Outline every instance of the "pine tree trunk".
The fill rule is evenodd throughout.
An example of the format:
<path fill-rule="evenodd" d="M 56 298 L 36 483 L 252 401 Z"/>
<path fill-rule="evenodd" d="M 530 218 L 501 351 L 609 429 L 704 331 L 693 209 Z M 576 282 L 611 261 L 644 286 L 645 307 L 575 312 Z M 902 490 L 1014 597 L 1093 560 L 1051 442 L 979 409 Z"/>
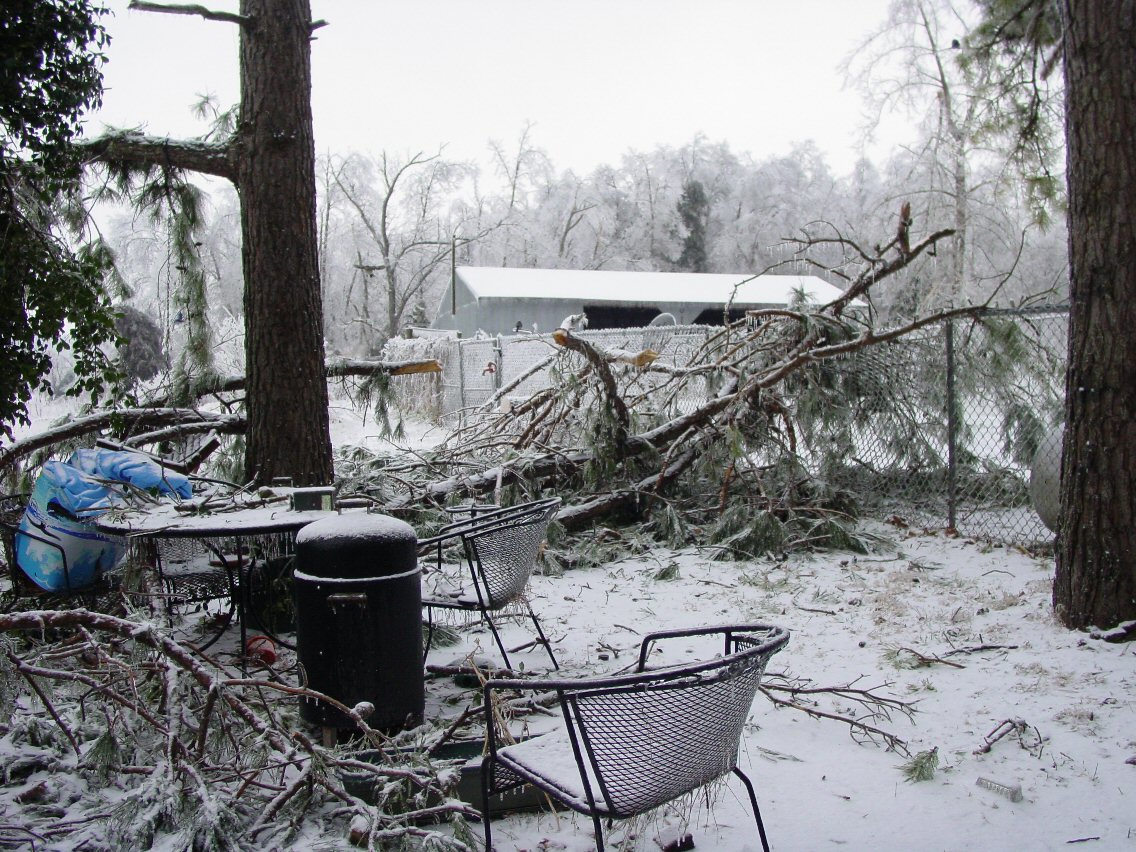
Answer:
<path fill-rule="evenodd" d="M 1054 604 L 1059 617 L 1068 627 L 1108 626 L 1136 618 L 1136 298 L 1136 242 L 1132 235 L 1132 206 L 1136 197 L 1136 112 L 1133 108 L 1136 74 L 1136 4 L 1128 0 L 1063 0 L 1071 279 L 1069 363 L 1066 390 L 1066 435 L 1062 471 L 1062 521 L 1058 544 Z"/>
<path fill-rule="evenodd" d="M 317 251 L 313 126 L 311 109 L 310 6 L 308 0 L 241 0 L 241 12 L 253 21 L 241 29 L 240 47 L 242 87 L 237 186 L 241 196 L 246 327 L 247 420 L 246 475 L 264 484 L 276 476 L 291 476 L 296 485 L 329 484 L 333 476 L 323 349 L 322 308 Z"/>

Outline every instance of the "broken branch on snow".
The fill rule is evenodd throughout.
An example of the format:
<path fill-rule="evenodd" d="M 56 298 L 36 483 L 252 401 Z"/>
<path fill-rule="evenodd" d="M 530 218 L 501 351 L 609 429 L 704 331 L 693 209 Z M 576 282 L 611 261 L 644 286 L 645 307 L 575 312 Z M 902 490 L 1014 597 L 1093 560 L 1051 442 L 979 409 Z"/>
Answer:
<path fill-rule="evenodd" d="M 448 796 L 446 765 L 392 749 L 386 737 L 369 727 L 358 711 L 328 696 L 268 679 L 242 677 L 150 625 L 85 610 L 0 613 L 0 633 L 8 636 L 0 667 L 7 689 L 33 693 L 39 700 L 12 700 L 5 735 L 53 724 L 61 733 L 60 749 L 80 753 L 67 764 L 54 757 L 51 764 L 67 771 L 68 785 L 87 783 L 86 817 L 111 811 L 115 818 L 75 819 L 60 824 L 57 813 L 31 808 L 9 815 L 8 826 L 35 836 L 51 832 L 53 844 L 115 848 L 149 848 L 160 836 L 209 837 L 218 848 L 284 848 L 294 826 L 308 815 L 340 824 L 344 838 L 354 824 L 363 824 L 379 844 L 398 845 L 403 837 L 429 838 L 436 848 L 465 849 L 450 836 L 433 831 L 425 824 L 449 817 L 474 815 L 472 809 Z M 372 763 L 316 743 L 295 725 L 294 702 L 300 697 L 318 698 L 348 715 L 377 758 Z M 375 801 L 367 803 L 345 784 L 348 773 L 373 786 Z M 51 755 L 50 737 L 36 750 Z M 97 725 L 86 720 L 95 712 Z"/>
<path fill-rule="evenodd" d="M 882 743 L 886 749 L 908 755 L 907 742 L 873 723 L 879 720 L 890 721 L 894 712 L 899 712 L 910 721 L 914 713 L 914 704 L 879 694 L 878 689 L 889 687 L 891 683 L 885 683 L 878 687 L 857 687 L 852 683 L 834 687 L 816 687 L 803 680 L 768 674 L 759 688 L 763 694 L 777 705 L 802 711 L 811 716 L 837 721 L 847 724 L 854 739 Z M 860 705 L 867 712 L 859 717 L 820 708 L 815 701 L 816 696 L 825 696 Z"/>

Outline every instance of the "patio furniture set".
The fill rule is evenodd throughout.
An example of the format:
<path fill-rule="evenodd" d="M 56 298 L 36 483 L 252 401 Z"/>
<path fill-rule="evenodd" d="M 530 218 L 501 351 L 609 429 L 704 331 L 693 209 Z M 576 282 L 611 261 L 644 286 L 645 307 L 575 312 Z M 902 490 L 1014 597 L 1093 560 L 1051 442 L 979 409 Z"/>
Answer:
<path fill-rule="evenodd" d="M 604 849 L 604 822 L 639 815 L 733 773 L 745 786 L 763 850 L 770 849 L 753 784 L 737 764 L 741 737 L 767 663 L 789 641 L 786 629 L 764 624 L 741 624 L 655 632 L 643 638 L 634 672 L 606 677 L 497 677 L 484 682 L 482 696 L 487 723 L 486 748 L 481 765 L 481 812 L 487 850 L 492 848 L 491 799 L 526 784 L 555 801 L 592 819 L 597 848 Z M 251 498 L 235 511 L 188 515 L 166 500 L 142 510 L 112 511 L 93 519 L 96 534 L 126 540 L 126 564 L 152 569 L 160 600 L 172 618 L 178 608 L 218 600 L 229 608 L 221 629 L 203 647 L 216 641 L 229 619 L 236 617 L 243 651 L 248 627 L 269 633 L 251 603 L 267 563 L 296 562 L 296 535 L 310 525 L 353 513 L 365 516 L 369 509 L 301 509 Z M 416 543 L 420 563 L 430 563 L 420 598 L 426 635 L 407 646 L 429 649 L 436 632 L 436 610 L 475 613 L 490 630 L 506 670 L 514 670 L 495 618 L 510 609 L 530 622 L 555 671 L 560 668 L 551 644 L 524 592 L 561 501 L 553 497 L 508 507 L 462 507 L 463 516 Z M 13 596 L 37 601 L 30 607 L 90 605 L 110 588 L 102 574 L 93 586 L 55 590 L 49 601 L 33 596 L 19 559 L 32 542 L 67 562 L 67 549 L 51 539 L 50 531 L 19 525 L 26 496 L 0 497 L 0 552 L 8 566 Z M 493 709 L 503 694 L 554 694 L 559 713 L 553 731 L 516 743 Z M 715 637 L 721 641 L 721 653 L 696 662 L 654 669 L 647 665 L 652 647 L 694 637 Z M 448 547 L 460 547 L 465 576 L 450 577 L 443 566 Z M 330 594 L 338 607 L 366 595 Z M 288 497 L 288 489 L 277 489 L 277 497 Z"/>

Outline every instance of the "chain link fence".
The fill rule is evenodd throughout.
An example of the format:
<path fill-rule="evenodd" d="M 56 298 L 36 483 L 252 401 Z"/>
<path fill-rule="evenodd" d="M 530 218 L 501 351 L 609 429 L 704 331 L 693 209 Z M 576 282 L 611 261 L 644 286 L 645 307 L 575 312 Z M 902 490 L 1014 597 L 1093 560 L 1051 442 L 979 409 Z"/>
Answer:
<path fill-rule="evenodd" d="M 523 398 L 555 381 L 550 372 L 552 359 L 559 350 L 549 334 L 451 341 L 453 358 L 445 359 L 442 379 L 443 409 L 447 414 L 461 415 L 477 408 L 503 390 L 502 399 Z M 663 326 L 646 328 L 587 330 L 576 334 L 606 349 L 623 349 L 634 352 L 649 348 L 659 353 L 659 362 L 680 365 L 690 362 L 715 329 L 707 326 Z M 650 390 L 666 381 L 666 375 L 644 372 L 636 377 L 632 392 L 649 395 Z M 677 402 L 682 409 L 689 410 L 706 398 L 695 391 Z"/>
<path fill-rule="evenodd" d="M 978 320 L 957 320 L 926 328 L 895 342 L 866 350 L 834 363 L 847 399 L 844 404 L 852 422 L 850 439 L 822 454 L 813 464 L 837 484 L 857 495 L 864 513 L 933 528 L 950 527 L 964 534 L 1024 545 L 1050 544 L 1053 537 L 1032 506 L 1029 489 L 1032 461 L 1044 436 L 1062 423 L 1067 339 L 1067 308 L 1049 308 L 1024 311 L 988 311 Z"/>
<path fill-rule="evenodd" d="M 898 340 L 818 364 L 786 383 L 783 394 L 792 409 L 797 451 L 812 473 L 832 486 L 854 494 L 863 514 L 920 527 L 957 529 L 961 534 L 1026 545 L 1048 544 L 1053 538 L 1032 507 L 1029 492 L 1030 470 L 1035 451 L 1046 433 L 1062 422 L 1066 357 L 1067 307 L 986 312 L 978 319 L 956 320 L 926 327 Z M 559 379 L 550 370 L 557 348 L 548 334 L 476 339 L 433 338 L 392 342 L 385 357 L 396 359 L 431 357 L 443 362 L 443 373 L 404 377 L 393 385 L 401 409 L 434 419 L 463 420 L 496 396 L 495 407 L 525 397 Z M 662 363 L 689 365 L 716 329 L 704 326 L 584 331 L 579 335 L 607 349 L 656 350 Z M 671 406 L 688 412 L 705 400 L 711 391 L 704 381 L 687 381 Z M 641 372 L 628 392 L 650 407 L 653 389 L 669 379 L 663 373 Z"/>

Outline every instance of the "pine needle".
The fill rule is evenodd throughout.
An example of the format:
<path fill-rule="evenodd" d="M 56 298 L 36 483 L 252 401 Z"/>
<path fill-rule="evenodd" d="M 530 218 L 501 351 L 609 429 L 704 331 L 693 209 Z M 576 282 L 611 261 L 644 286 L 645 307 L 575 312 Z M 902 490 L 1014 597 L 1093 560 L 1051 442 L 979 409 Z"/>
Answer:
<path fill-rule="evenodd" d="M 681 576 L 679 567 L 677 562 L 671 561 L 656 571 L 653 577 L 654 580 L 667 582 L 677 580 Z"/>
<path fill-rule="evenodd" d="M 917 782 L 928 781 L 932 779 L 939 764 L 939 759 L 937 747 L 917 753 L 911 760 L 904 764 L 901 768 L 908 782 Z"/>

